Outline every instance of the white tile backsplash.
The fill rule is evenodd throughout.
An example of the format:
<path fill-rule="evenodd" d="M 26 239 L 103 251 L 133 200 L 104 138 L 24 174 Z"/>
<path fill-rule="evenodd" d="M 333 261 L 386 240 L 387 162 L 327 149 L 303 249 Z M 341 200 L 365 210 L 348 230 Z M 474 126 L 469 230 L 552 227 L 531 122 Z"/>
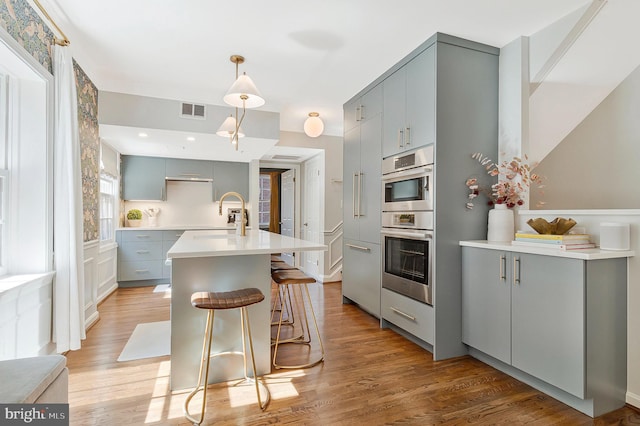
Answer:
<path fill-rule="evenodd" d="M 148 208 L 161 208 L 156 220 L 156 226 L 196 225 L 211 226 L 227 226 L 227 208 L 239 208 L 241 203 L 233 199 L 224 201 L 222 217 L 218 215 L 218 202 L 213 202 L 212 182 L 167 181 L 166 193 L 168 199 L 162 202 L 142 201 L 125 201 L 125 214 L 130 209 L 137 208 L 143 211 Z M 148 217 L 144 212 L 142 226 L 148 226 Z M 247 202 L 247 209 L 251 208 Z"/>

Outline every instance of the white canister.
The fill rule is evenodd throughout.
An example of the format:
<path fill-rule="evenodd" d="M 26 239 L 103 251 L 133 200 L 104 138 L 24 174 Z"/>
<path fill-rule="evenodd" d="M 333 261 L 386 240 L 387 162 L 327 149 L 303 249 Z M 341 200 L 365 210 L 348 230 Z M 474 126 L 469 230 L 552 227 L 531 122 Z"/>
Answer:
<path fill-rule="evenodd" d="M 600 223 L 600 248 L 604 250 L 630 250 L 630 228 L 628 223 L 608 223 Z"/>

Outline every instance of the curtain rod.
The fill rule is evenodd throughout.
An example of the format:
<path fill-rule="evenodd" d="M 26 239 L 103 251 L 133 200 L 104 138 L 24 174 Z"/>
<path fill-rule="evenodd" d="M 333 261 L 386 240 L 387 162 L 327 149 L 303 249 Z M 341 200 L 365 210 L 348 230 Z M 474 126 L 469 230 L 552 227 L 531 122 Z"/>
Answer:
<path fill-rule="evenodd" d="M 60 35 L 62 35 L 63 39 L 59 39 L 54 36 L 54 43 L 61 46 L 66 46 L 70 45 L 70 42 L 64 33 L 59 27 L 53 20 L 38 0 L 32 0 L 35 4 L 40 10 L 44 15 L 49 22 L 53 25 Z"/>

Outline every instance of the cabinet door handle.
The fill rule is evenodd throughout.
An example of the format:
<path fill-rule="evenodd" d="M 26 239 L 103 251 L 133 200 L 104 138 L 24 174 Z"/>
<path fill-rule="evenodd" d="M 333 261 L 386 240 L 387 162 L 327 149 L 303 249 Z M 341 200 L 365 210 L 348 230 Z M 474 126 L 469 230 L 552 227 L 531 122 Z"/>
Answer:
<path fill-rule="evenodd" d="M 366 119 L 365 114 L 365 107 L 364 105 L 360 105 L 360 121 L 362 121 Z"/>
<path fill-rule="evenodd" d="M 145 239 L 151 237 L 148 235 L 136 235 L 136 239 L 137 238 Z"/>
<path fill-rule="evenodd" d="M 356 206 L 356 189 L 357 185 L 356 181 L 358 180 L 358 173 L 354 173 L 353 176 L 353 188 L 352 199 L 353 217 L 356 218 L 358 217 Z"/>
<path fill-rule="evenodd" d="M 141 254 L 148 254 L 149 252 L 149 250 L 137 250 L 136 253 Z"/>
<path fill-rule="evenodd" d="M 359 246 L 347 243 L 348 244 L 344 244 L 348 247 L 364 251 L 369 251 L 372 249 L 365 247 Z"/>
<path fill-rule="evenodd" d="M 403 129 L 399 129 L 397 139 L 399 149 L 400 148 L 402 148 L 404 144 L 404 133 Z"/>
<path fill-rule="evenodd" d="M 362 178 L 365 174 L 361 172 L 359 173 L 358 186 L 358 217 L 362 217 L 365 216 L 361 213 L 362 201 Z"/>
<path fill-rule="evenodd" d="M 145 273 L 149 272 L 149 269 L 143 269 L 139 270 L 135 270 L 136 273 Z"/>
<path fill-rule="evenodd" d="M 356 121 L 361 121 L 361 106 L 359 105 L 358 104 L 355 108 Z"/>
<path fill-rule="evenodd" d="M 415 322 L 416 318 L 394 307 L 390 307 L 391 310 L 396 313 L 410 320 Z"/>
<path fill-rule="evenodd" d="M 513 273 L 514 277 L 513 276 L 514 285 L 519 284 L 521 283 L 520 274 L 520 258 L 518 257 L 514 257 L 514 264 L 513 262 L 514 269 Z"/>
<path fill-rule="evenodd" d="M 501 255 L 500 258 L 500 267 L 499 276 L 501 281 L 504 280 L 506 280 L 506 257 L 505 255 Z"/>
<path fill-rule="evenodd" d="M 406 127 L 405 132 L 405 146 L 410 146 L 411 144 L 411 131 L 410 127 Z"/>

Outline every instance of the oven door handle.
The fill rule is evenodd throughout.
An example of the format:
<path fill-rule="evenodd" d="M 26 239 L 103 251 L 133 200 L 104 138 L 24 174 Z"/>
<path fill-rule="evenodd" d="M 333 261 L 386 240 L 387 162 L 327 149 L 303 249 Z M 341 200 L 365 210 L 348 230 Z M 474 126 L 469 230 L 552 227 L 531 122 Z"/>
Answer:
<path fill-rule="evenodd" d="M 380 234 L 384 235 L 402 237 L 407 237 L 413 239 L 418 239 L 422 240 L 427 239 L 427 240 L 432 239 L 433 236 L 432 233 L 426 232 L 417 232 L 409 231 L 405 232 L 393 230 L 387 230 L 383 229 Z"/>
<path fill-rule="evenodd" d="M 430 174 L 433 172 L 433 168 L 430 166 L 425 167 L 419 167 L 403 171 L 389 173 L 382 176 L 382 180 L 386 182 L 394 182 L 398 180 L 404 180 L 408 178 L 425 176 L 426 174 Z"/>

